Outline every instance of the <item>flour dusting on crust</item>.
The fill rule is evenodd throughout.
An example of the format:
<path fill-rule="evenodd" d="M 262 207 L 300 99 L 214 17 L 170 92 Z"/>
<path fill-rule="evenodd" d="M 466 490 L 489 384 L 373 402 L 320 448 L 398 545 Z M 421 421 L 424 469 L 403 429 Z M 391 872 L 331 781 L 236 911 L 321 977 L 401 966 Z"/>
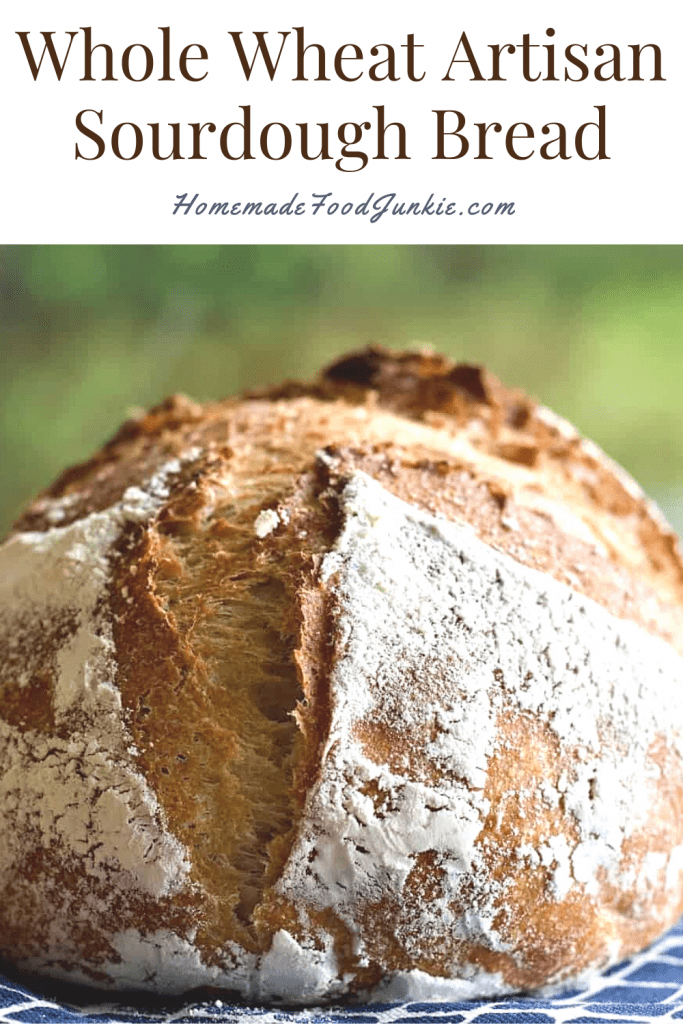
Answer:
<path fill-rule="evenodd" d="M 130 488 L 116 506 L 47 532 L 14 534 L 0 550 L 0 638 L 6 651 L 2 680 L 6 692 L 36 684 L 31 670 L 51 676 L 40 700 L 51 719 L 48 728 L 40 723 L 0 721 L 0 885 L 5 889 L 22 860 L 46 849 L 68 870 L 71 864 L 84 865 L 88 875 L 114 890 L 141 892 L 158 899 L 184 887 L 190 867 L 188 854 L 164 826 L 164 815 L 153 792 L 135 766 L 130 738 L 123 722 L 110 622 L 105 601 L 114 546 L 127 525 L 147 522 L 168 493 L 163 480 L 180 467 L 174 460 L 150 481 L 146 489 Z M 60 904 L 64 918 L 84 922 L 104 912 L 91 894 L 80 899 L 64 885 L 59 893 L 47 878 L 46 906 Z M 49 926 L 48 957 L 67 958 L 73 954 L 56 918 Z M 52 661 L 41 649 L 35 623 L 41 623 L 53 646 Z M 42 657 L 32 662 L 35 647 Z"/>
<path fill-rule="evenodd" d="M 368 956 L 367 937 L 358 921 L 378 907 L 392 906 L 396 941 L 407 955 L 428 944 L 454 949 L 454 938 L 482 950 L 524 962 L 508 912 L 515 877 L 522 866 L 544 877 L 543 897 L 550 905 L 578 895 L 634 890 L 630 914 L 644 914 L 662 888 L 674 900 L 680 880 L 681 848 L 652 850 L 645 857 L 653 872 L 636 871 L 630 847 L 647 835 L 661 769 L 653 753 L 661 743 L 680 760 L 683 687 L 683 663 L 670 647 L 632 623 L 620 621 L 586 597 L 482 544 L 467 527 L 439 520 L 403 503 L 363 474 L 355 474 L 342 490 L 344 526 L 334 550 L 323 559 L 321 576 L 336 600 L 337 652 L 331 682 L 333 715 L 318 782 L 309 797 L 304 829 L 278 887 L 304 906 L 332 909 L 357 936 L 357 960 Z M 506 733 L 501 724 L 509 717 L 544 725 L 567 771 L 546 779 L 525 800 L 530 822 L 524 822 L 525 793 L 509 793 L 521 810 L 516 849 L 519 864 L 502 873 L 490 853 L 491 761 L 505 753 Z M 432 897 L 409 904 L 410 880 L 422 854 L 438 865 Z M 460 993 L 458 979 L 472 981 L 472 964 L 453 962 L 446 972 Z M 503 978 L 495 986 L 489 977 L 478 995 L 509 990 Z M 401 991 L 411 998 L 410 973 L 401 972 Z M 606 957 L 618 957 L 623 950 L 617 941 Z M 546 832 L 538 806 L 549 808 Z"/>
<path fill-rule="evenodd" d="M 45 902 L 87 927 L 94 920 L 108 942 L 96 963 L 98 984 L 179 993 L 205 984 L 238 992 L 249 999 L 309 1004 L 347 995 L 366 1000 L 494 997 L 603 966 L 623 956 L 631 932 L 645 945 L 653 920 L 663 925 L 675 915 L 680 901 L 683 847 L 666 803 L 682 775 L 683 663 L 671 647 L 630 621 L 620 620 L 590 599 L 482 542 L 471 528 L 419 511 L 358 471 L 327 491 L 339 500 L 341 528 L 335 544 L 320 558 L 317 584 L 329 607 L 333 649 L 329 677 L 330 723 L 293 847 L 268 898 L 293 912 L 287 927 L 277 927 L 266 952 L 248 952 L 232 941 L 206 961 L 190 928 L 139 929 L 121 921 L 92 893 L 80 904 L 76 891 L 48 894 Z M 106 599 L 114 547 L 131 524 L 147 524 L 170 495 L 165 478 L 181 469 L 175 460 L 143 488 L 129 488 L 116 506 L 42 533 L 15 534 L 0 551 L 0 630 L 9 653 L 2 680 L 20 691 L 37 684 L 29 645 L 39 618 L 51 637 L 49 719 L 0 723 L 0 883 L 6 887 L 26 850 L 55 849 L 64 864 L 78 863 L 104 887 L 164 900 L 190 888 L 191 854 L 170 834 L 157 799 L 138 769 L 123 718 Z M 93 975 L 62 935 L 56 914 L 45 955 L 37 953 L 30 965 L 73 980 L 90 981 Z M 255 519 L 255 534 L 264 545 L 289 516 L 266 509 Z M 551 942 L 554 922 L 576 915 L 575 945 Z M 546 931 L 538 935 L 527 922 L 530 903 Z M 61 523 L 64 498 L 45 514 Z M 598 944 L 582 949 L 591 928 Z"/>

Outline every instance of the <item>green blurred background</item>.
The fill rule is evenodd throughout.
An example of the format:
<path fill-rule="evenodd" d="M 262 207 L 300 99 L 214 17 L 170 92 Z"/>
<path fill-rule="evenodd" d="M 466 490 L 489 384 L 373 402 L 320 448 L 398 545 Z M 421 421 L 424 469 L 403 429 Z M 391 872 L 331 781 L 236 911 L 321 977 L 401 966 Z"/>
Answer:
<path fill-rule="evenodd" d="M 483 362 L 507 382 L 524 388 L 571 420 L 625 466 L 652 492 L 678 527 L 683 527 L 683 343 L 683 247 L 176 246 L 162 247 L 19 246 L 0 249 L 0 457 L 2 461 L 0 531 L 7 527 L 24 502 L 69 463 L 83 458 L 110 435 L 131 408 L 151 405 L 171 391 L 182 391 L 202 400 L 288 377 L 307 376 L 343 351 L 373 341 L 401 348 L 428 343 L 458 359 Z"/>

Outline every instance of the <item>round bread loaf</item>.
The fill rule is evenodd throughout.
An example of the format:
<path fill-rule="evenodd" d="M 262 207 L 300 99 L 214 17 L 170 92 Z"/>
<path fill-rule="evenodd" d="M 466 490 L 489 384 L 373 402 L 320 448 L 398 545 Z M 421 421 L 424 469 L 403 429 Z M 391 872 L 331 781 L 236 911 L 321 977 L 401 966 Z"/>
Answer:
<path fill-rule="evenodd" d="M 613 963 L 655 939 L 683 911 L 683 569 L 676 538 L 630 478 L 562 420 L 484 372 L 428 353 L 392 353 L 374 347 L 336 362 L 312 385 L 291 384 L 204 407 L 176 397 L 124 426 L 90 461 L 68 470 L 29 507 L 0 551 L 0 955 L 19 968 L 103 988 L 176 993 L 207 986 L 238 993 L 249 1000 L 312 1004 L 340 997 L 389 1000 L 490 996 L 561 984 Z"/>

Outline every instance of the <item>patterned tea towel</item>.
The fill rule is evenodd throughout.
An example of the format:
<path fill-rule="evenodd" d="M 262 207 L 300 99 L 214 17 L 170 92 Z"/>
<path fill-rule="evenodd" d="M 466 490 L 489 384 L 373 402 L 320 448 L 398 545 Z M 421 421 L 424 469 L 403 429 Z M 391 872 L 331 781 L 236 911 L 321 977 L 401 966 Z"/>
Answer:
<path fill-rule="evenodd" d="M 512 998 L 496 1001 L 417 1003 L 345 1007 L 291 1011 L 243 1007 L 219 1000 L 170 1006 L 134 1007 L 110 1002 L 81 1006 L 56 1001 L 0 976 L 0 1024 L 134 1024 L 310 1024 L 609 1024 L 639 1024 L 683 1020 L 683 920 L 663 938 L 643 953 L 594 979 L 589 988 L 548 999 Z"/>

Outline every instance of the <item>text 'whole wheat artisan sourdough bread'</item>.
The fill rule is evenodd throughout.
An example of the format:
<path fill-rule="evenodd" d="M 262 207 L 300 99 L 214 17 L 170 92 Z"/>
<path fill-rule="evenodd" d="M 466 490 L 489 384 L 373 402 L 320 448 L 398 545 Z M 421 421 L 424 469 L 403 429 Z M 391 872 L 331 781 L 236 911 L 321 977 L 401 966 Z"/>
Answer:
<path fill-rule="evenodd" d="M 655 939 L 683 910 L 683 572 L 676 538 L 632 481 L 566 423 L 478 369 L 425 353 L 392 353 L 374 348 L 343 358 L 311 385 L 292 384 L 203 407 L 177 397 L 126 425 L 92 460 L 69 470 L 29 507 L 0 551 L 0 955 L 19 968 L 104 988 L 176 993 L 208 985 L 258 1000 L 311 1004 L 343 996 L 381 1000 L 495 995 L 559 984 L 610 964 Z"/>

